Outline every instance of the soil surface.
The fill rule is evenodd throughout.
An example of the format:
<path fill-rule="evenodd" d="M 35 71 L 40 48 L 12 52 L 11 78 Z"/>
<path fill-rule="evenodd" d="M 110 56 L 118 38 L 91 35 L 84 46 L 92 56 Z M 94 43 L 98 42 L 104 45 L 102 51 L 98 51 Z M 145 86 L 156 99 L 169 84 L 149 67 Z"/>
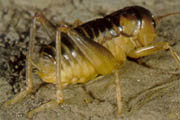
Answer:
<path fill-rule="evenodd" d="M 126 64 L 119 70 L 123 101 L 123 110 L 121 116 L 117 116 L 117 105 L 115 97 L 115 83 L 113 74 L 107 76 L 101 77 L 86 84 L 70 85 L 63 90 L 64 98 L 64 103 L 53 109 L 46 110 L 33 115 L 33 120 L 180 120 L 180 89 L 179 85 L 180 71 L 169 51 L 165 50 L 138 60 L 143 64 L 138 64 L 138 62 L 133 60 L 127 60 Z M 36 74 L 33 74 L 33 79 L 35 84 L 35 88 L 33 94 L 28 96 L 22 101 L 14 105 L 10 105 L 7 109 L 3 107 L 3 103 L 7 100 L 12 98 L 25 88 L 25 61 L 28 48 L 29 36 L 29 32 L 32 21 L 32 17 L 36 11 L 42 11 L 49 20 L 56 24 L 58 24 L 63 21 L 69 25 L 73 24 L 76 19 L 80 19 L 81 21 L 85 22 L 98 17 L 101 17 L 107 14 L 124 7 L 134 5 L 140 5 L 150 10 L 155 15 L 162 15 L 166 13 L 180 11 L 180 1 L 176 0 L 95 0 L 17 0 L 0 0 L 0 120 L 28 120 L 26 113 L 42 104 L 47 102 L 55 97 L 55 86 L 50 84 L 44 84 Z M 158 24 L 156 29 L 157 35 L 156 41 L 167 41 L 180 56 L 180 15 L 172 16 L 164 19 Z M 50 40 L 42 27 L 38 27 L 36 49 Z"/>

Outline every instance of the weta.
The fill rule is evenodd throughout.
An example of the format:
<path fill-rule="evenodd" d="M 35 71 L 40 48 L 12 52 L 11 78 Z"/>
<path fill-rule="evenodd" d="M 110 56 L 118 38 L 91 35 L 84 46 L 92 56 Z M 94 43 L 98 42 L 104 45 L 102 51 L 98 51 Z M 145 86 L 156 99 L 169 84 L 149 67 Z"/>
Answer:
<path fill-rule="evenodd" d="M 26 90 L 22 91 L 14 98 L 8 101 L 3 105 L 7 106 L 18 102 L 32 92 L 33 87 L 32 72 L 32 68 L 33 66 L 38 70 L 37 73 L 44 82 L 55 84 L 57 89 L 56 95 L 56 99 L 53 100 L 36 108 L 28 113 L 30 118 L 35 113 L 43 110 L 50 107 L 63 103 L 63 96 L 62 89 L 70 84 L 83 83 L 87 82 L 91 80 L 99 75 L 105 75 L 115 73 L 116 93 L 117 102 L 118 110 L 118 114 L 120 114 L 122 109 L 122 102 L 120 85 L 119 76 L 117 71 L 126 61 L 128 57 L 137 59 L 141 57 L 150 55 L 159 51 L 168 49 L 180 68 L 180 59 L 176 52 L 172 48 L 167 42 L 161 42 L 153 43 L 156 36 L 155 29 L 156 25 L 160 19 L 166 16 L 177 14 L 180 13 L 173 13 L 162 16 L 153 17 L 150 11 L 142 7 L 138 6 L 133 6 L 129 7 L 126 7 L 110 14 L 104 17 L 93 20 L 86 23 L 83 23 L 71 28 L 64 24 L 57 27 L 47 20 L 41 12 L 36 13 L 33 19 L 33 26 L 30 33 L 30 37 L 29 48 L 27 56 L 26 73 L 27 86 Z M 52 41 L 51 43 L 45 46 L 40 49 L 39 59 L 37 63 L 33 63 L 33 52 L 36 33 L 36 23 L 39 22 L 44 28 Z"/>

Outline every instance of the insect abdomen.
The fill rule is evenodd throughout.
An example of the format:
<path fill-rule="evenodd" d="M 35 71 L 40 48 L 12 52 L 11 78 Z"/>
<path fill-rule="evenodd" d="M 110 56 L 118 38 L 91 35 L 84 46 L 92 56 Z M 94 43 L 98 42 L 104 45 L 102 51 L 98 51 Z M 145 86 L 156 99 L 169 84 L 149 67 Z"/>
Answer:
<path fill-rule="evenodd" d="M 76 31 L 80 34 L 86 37 L 87 37 L 92 40 L 92 39 L 99 43 L 100 43 L 106 39 L 112 39 L 110 38 L 118 36 L 118 34 L 116 30 L 115 31 L 113 27 L 118 26 L 107 19 L 103 18 L 99 18 L 101 19 L 97 19 L 86 23 L 82 25 L 75 28 Z"/>
<path fill-rule="evenodd" d="M 61 64 L 62 64 L 61 73 L 62 76 L 61 79 L 63 86 L 65 86 L 69 84 L 81 83 L 85 82 L 90 79 L 95 77 L 97 74 L 93 66 L 89 62 L 78 48 L 73 44 L 71 40 L 67 35 L 63 33 L 62 36 L 62 43 L 61 48 L 62 46 Z M 38 64 L 37 65 L 38 67 L 42 69 L 37 72 L 39 76 L 43 79 L 43 81 L 50 83 L 54 83 L 55 85 L 56 75 L 56 70 L 55 55 L 56 57 L 55 50 L 55 42 L 50 43 L 52 44 L 43 47 L 40 51 L 41 52 L 40 54 L 41 56 Z"/>
<path fill-rule="evenodd" d="M 126 52 L 131 50 L 129 49 L 134 49 L 135 47 L 133 43 L 131 43 L 130 39 L 134 36 L 138 29 L 141 29 L 142 21 L 142 16 L 146 14 L 148 16 L 152 17 L 149 11 L 141 7 L 136 6 L 134 7 L 129 7 L 125 8 L 99 19 L 94 20 L 81 25 L 73 29 L 78 33 L 78 34 L 84 38 L 88 38 L 83 40 L 93 40 L 97 42 L 107 48 L 108 52 L 116 58 L 117 58 L 120 63 L 120 64 L 124 62 L 126 58 Z M 85 55 L 72 41 L 66 34 L 62 33 L 62 39 L 61 37 L 62 43 L 62 82 L 64 82 L 64 85 L 72 83 L 85 82 L 91 78 L 95 77 L 98 73 L 95 69 L 97 68 L 83 55 Z M 46 68 L 42 66 L 40 67 L 44 68 L 47 74 L 42 73 L 41 71 L 39 74 L 43 80 L 43 75 L 45 75 L 44 79 L 50 79 L 48 80 L 44 80 L 51 83 L 55 82 L 55 64 L 50 63 L 48 67 L 49 68 Z M 55 58 L 55 42 L 53 42 L 49 45 L 52 46 L 54 52 L 49 54 L 54 58 Z M 110 42 L 106 44 L 105 41 L 110 41 Z M 111 40 L 114 39 L 113 43 Z M 112 45 L 114 44 L 115 46 Z"/>

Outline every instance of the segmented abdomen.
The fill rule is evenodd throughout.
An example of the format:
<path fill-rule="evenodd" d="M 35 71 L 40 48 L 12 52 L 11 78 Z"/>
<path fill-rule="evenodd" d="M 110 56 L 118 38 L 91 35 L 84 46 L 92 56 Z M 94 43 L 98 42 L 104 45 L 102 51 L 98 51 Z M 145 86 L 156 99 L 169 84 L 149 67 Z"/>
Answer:
<path fill-rule="evenodd" d="M 133 6 L 135 7 L 129 7 L 122 9 L 104 17 L 105 18 L 100 18 L 86 23 L 74 28 L 74 30 L 84 37 L 97 42 L 100 44 L 102 44 L 107 41 L 117 37 L 121 35 L 128 38 L 133 36 L 136 31 L 141 28 L 142 22 L 142 18 L 144 15 L 147 16 L 152 17 L 151 13 L 146 9 L 138 6 Z M 64 85 L 72 83 L 84 82 L 97 75 L 98 74 L 94 67 L 87 59 L 82 53 L 79 49 L 65 33 L 62 33 L 62 39 L 61 37 L 62 45 L 62 78 L 63 76 L 62 81 Z M 55 58 L 55 41 L 54 41 L 48 46 L 44 47 L 41 51 L 54 58 Z M 55 65 L 52 65 L 52 71 L 48 71 L 53 73 L 52 76 L 54 78 L 48 77 L 51 78 L 44 81 L 50 82 L 54 82 L 55 80 Z M 43 79 L 43 75 L 39 75 L 42 77 Z M 46 78 L 48 78 L 47 75 Z"/>
<path fill-rule="evenodd" d="M 62 51 L 61 60 L 61 75 L 62 75 L 61 79 L 63 86 L 74 83 L 81 83 L 85 82 L 90 79 L 95 77 L 97 74 L 94 68 L 82 53 L 79 49 L 66 34 L 62 33 L 62 40 L 61 38 L 62 43 L 61 47 Z M 53 83 L 55 83 L 56 77 L 56 64 L 51 61 L 44 63 L 41 61 L 39 61 L 38 66 L 43 69 L 43 73 L 42 71 L 38 71 L 39 76 L 46 82 Z M 55 62 L 55 58 L 56 54 L 55 49 L 55 42 L 52 42 L 51 44 L 42 48 L 41 49 L 41 54 L 43 54 L 43 60 L 47 58 L 44 57 L 53 58 Z"/>

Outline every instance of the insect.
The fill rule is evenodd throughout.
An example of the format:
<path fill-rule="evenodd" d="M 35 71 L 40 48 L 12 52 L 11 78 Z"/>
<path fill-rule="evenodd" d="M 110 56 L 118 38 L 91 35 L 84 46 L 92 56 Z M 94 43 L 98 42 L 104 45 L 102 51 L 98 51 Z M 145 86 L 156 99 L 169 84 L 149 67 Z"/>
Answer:
<path fill-rule="evenodd" d="M 157 23 L 161 19 L 167 16 L 176 14 L 180 14 L 180 13 L 172 13 L 161 16 L 153 17 L 150 11 L 142 7 L 138 6 L 133 6 L 129 7 L 126 7 L 110 14 L 104 17 L 93 20 L 71 28 L 65 25 L 61 25 L 58 27 L 54 26 L 51 22 L 46 19 L 44 15 L 40 12 L 36 13 L 33 19 L 33 23 L 32 28 L 30 33 L 30 37 L 29 48 L 27 58 L 26 71 L 27 89 L 19 93 L 16 97 L 8 101 L 3 105 L 7 106 L 18 102 L 32 92 L 33 87 L 32 72 L 32 65 L 39 71 L 37 73 L 41 78 L 44 82 L 55 84 L 57 90 L 55 99 L 29 112 L 28 115 L 30 118 L 35 113 L 56 105 L 63 103 L 63 96 L 62 89 L 70 84 L 83 83 L 93 79 L 98 75 L 106 75 L 111 73 L 115 73 L 116 93 L 117 102 L 118 110 L 118 114 L 120 114 L 122 109 L 121 92 L 119 76 L 117 71 L 122 65 L 126 61 L 127 57 L 134 58 L 138 58 L 149 55 L 155 53 L 159 51 L 168 49 L 180 68 L 180 59 L 176 52 L 172 48 L 167 42 L 161 42 L 153 43 L 156 36 L 155 29 Z M 33 58 L 34 52 L 33 52 L 36 33 L 36 23 L 39 22 L 44 27 L 52 42 L 48 45 L 41 48 L 38 62 L 36 63 L 33 62 Z"/>

